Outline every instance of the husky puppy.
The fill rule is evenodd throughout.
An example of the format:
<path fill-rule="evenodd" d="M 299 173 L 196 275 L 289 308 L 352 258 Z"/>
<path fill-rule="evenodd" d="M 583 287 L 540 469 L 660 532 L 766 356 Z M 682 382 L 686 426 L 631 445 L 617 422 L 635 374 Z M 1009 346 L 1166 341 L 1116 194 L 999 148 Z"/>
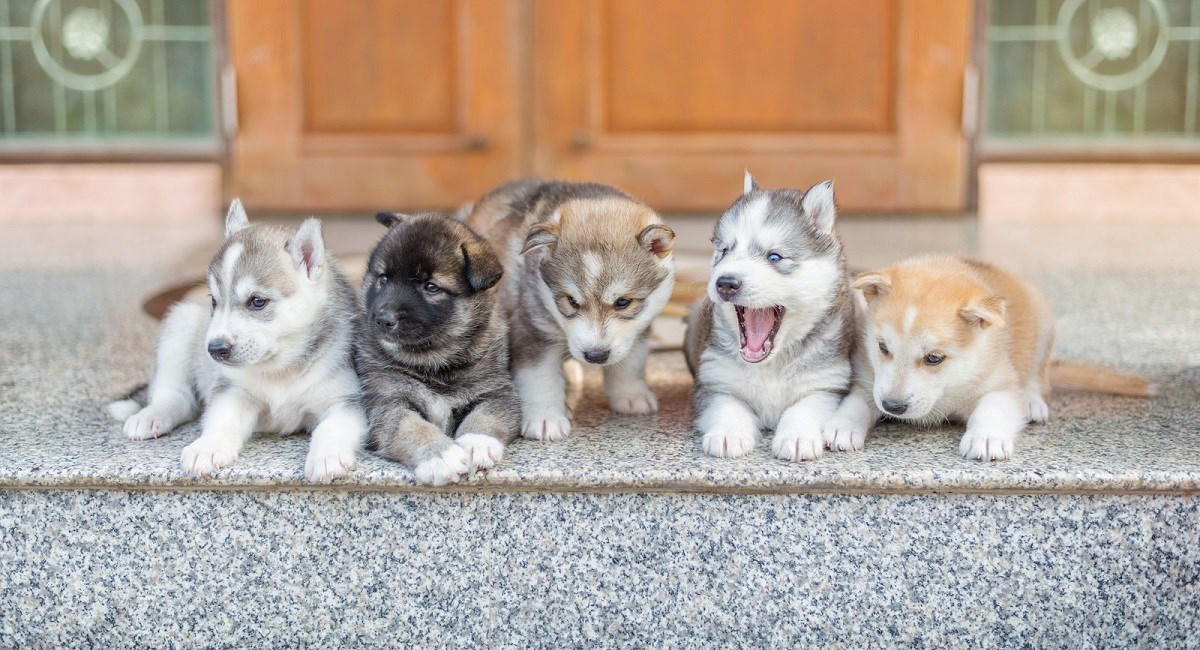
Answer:
<path fill-rule="evenodd" d="M 492 467 L 502 459 L 506 444 L 515 436 L 519 421 L 519 406 L 509 372 L 507 328 L 494 288 L 503 275 L 502 263 L 492 247 L 464 224 L 440 213 L 405 215 L 381 212 L 375 218 L 389 229 L 370 255 L 361 290 L 366 321 L 357 340 L 356 354 L 369 421 L 371 445 L 379 454 L 410 466 L 420 482 L 436 485 L 457 481 L 461 475 Z"/>
<path fill-rule="evenodd" d="M 563 438 L 572 428 L 565 400 L 564 361 L 569 358 L 604 368 L 605 387 L 610 406 L 617 413 L 646 414 L 657 411 L 657 399 L 644 380 L 650 324 L 668 302 L 674 283 L 673 233 L 653 210 L 619 190 L 602 185 L 528 179 L 504 185 L 478 200 L 467 222 L 493 243 L 503 256 L 507 278 L 502 287 L 501 301 L 509 318 L 513 376 L 521 402 L 523 436 L 548 441 Z"/>
<path fill-rule="evenodd" d="M 226 216 L 225 241 L 212 259 L 207 274 L 212 306 L 208 314 L 200 305 L 178 304 L 166 315 L 161 328 L 152 378 L 144 407 L 136 397 L 110 404 L 107 411 L 125 422 L 124 433 L 133 440 L 155 438 L 196 417 L 203 404 L 202 434 L 182 451 L 181 468 L 194 475 L 207 475 L 234 463 L 245 441 L 256 431 L 290 433 L 305 430 L 313 432 L 304 472 L 309 481 L 326 482 L 348 473 L 367 433 L 358 382 L 352 363 L 352 339 L 357 324 L 354 293 L 331 255 L 325 251 L 319 220 L 307 219 L 294 234 L 278 228 L 250 224 L 239 200 L 234 200 Z"/>
<path fill-rule="evenodd" d="M 804 193 L 793 190 L 761 190 L 746 171 L 743 195 L 720 217 L 713 234 L 714 255 L 707 293 L 691 307 L 684 351 L 695 380 L 692 401 L 696 429 L 702 436 L 704 451 L 716 457 L 739 457 L 752 451 L 761 428 L 775 430 L 771 451 L 780 459 L 798 461 L 816 458 L 823 452 L 822 427 L 849 388 L 851 375 L 849 355 L 853 339 L 853 309 L 842 247 L 834 228 L 836 212 L 832 182 L 819 183 Z"/>
<path fill-rule="evenodd" d="M 1012 456 L 1015 437 L 1030 422 L 1045 422 L 1050 412 L 1042 393 L 1062 377 L 1074 387 L 1130 395 L 1149 395 L 1153 389 L 1144 378 L 1085 366 L 1056 366 L 1053 379 L 1050 361 L 1054 338 L 1054 324 L 1050 308 L 1041 293 L 1018 276 L 985 263 L 949 255 L 935 255 L 908 260 L 886 269 L 863 274 L 853 284 L 860 293 L 860 343 L 854 354 L 855 386 L 823 430 L 830 449 L 862 449 L 867 432 L 882 415 L 927 426 L 952 421 L 967 423 L 958 451 L 966 458 L 1001 461 Z"/>

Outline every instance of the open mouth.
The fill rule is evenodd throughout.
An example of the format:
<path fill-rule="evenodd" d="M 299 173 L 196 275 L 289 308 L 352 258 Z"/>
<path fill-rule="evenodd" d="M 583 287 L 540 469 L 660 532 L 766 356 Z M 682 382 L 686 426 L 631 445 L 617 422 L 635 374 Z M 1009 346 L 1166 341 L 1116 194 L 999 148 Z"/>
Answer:
<path fill-rule="evenodd" d="M 774 338 L 779 330 L 785 310 L 782 306 L 762 308 L 750 308 L 739 306 L 735 306 L 740 332 L 740 355 L 746 362 L 757 363 L 766 359 L 770 354 L 773 348 Z"/>

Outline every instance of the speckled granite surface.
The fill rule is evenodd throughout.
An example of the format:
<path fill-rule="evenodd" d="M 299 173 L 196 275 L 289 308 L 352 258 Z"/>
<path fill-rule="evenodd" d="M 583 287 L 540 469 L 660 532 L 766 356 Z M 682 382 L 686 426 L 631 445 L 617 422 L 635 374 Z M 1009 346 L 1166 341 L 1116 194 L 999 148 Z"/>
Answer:
<path fill-rule="evenodd" d="M 403 492 L 182 492 L 85 490 L 81 491 L 0 491 L 0 647 L 882 647 L 1186 647 L 1200 639 L 1200 550 L 1195 533 L 1200 502 L 1182 496 L 752 495 L 520 493 L 462 495 Z"/>

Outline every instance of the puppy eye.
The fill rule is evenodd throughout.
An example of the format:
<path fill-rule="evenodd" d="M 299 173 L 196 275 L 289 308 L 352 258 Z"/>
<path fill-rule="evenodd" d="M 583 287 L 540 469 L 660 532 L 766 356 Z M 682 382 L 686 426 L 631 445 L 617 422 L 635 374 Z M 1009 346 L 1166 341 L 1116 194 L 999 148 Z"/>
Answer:
<path fill-rule="evenodd" d="M 580 308 L 580 304 L 574 298 L 570 296 L 566 296 L 566 299 L 571 308 L 576 309 L 576 310 Z"/>
<path fill-rule="evenodd" d="M 617 310 L 624 310 L 631 304 L 631 300 L 623 297 L 618 299 L 613 303 L 613 307 Z"/>
<path fill-rule="evenodd" d="M 945 357 L 946 356 L 934 353 L 929 353 L 924 358 L 924 362 L 928 365 L 937 365 L 941 363 L 945 360 Z"/>
<path fill-rule="evenodd" d="M 248 299 L 246 305 L 250 310 L 257 311 L 263 309 L 268 304 L 269 300 L 260 296 L 254 295 Z"/>
<path fill-rule="evenodd" d="M 891 356 L 889 350 L 886 344 L 882 340 L 878 341 L 878 346 L 881 353 L 887 356 Z"/>
<path fill-rule="evenodd" d="M 767 259 L 771 262 L 778 262 L 783 260 L 783 256 L 778 253 L 773 252 L 768 254 Z"/>
<path fill-rule="evenodd" d="M 382 273 L 377 275 L 376 283 L 377 281 L 378 286 L 383 286 L 387 284 L 388 278 L 386 274 Z"/>
<path fill-rule="evenodd" d="M 210 294 L 211 306 L 212 310 L 216 311 L 215 310 L 217 305 L 217 301 L 215 297 Z"/>
<path fill-rule="evenodd" d="M 424 286 L 424 290 L 431 295 L 436 294 L 442 291 L 441 287 L 432 282 L 426 282 Z"/>

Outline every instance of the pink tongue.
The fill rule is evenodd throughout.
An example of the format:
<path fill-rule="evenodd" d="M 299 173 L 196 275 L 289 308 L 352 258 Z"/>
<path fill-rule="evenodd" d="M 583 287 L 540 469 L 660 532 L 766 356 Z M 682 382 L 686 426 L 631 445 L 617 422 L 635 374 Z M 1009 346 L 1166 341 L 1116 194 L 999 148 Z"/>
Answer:
<path fill-rule="evenodd" d="M 753 352 L 758 352 L 762 350 L 776 322 L 776 312 L 774 308 L 761 308 L 757 309 L 745 308 L 743 318 L 745 337 L 744 349 Z"/>

